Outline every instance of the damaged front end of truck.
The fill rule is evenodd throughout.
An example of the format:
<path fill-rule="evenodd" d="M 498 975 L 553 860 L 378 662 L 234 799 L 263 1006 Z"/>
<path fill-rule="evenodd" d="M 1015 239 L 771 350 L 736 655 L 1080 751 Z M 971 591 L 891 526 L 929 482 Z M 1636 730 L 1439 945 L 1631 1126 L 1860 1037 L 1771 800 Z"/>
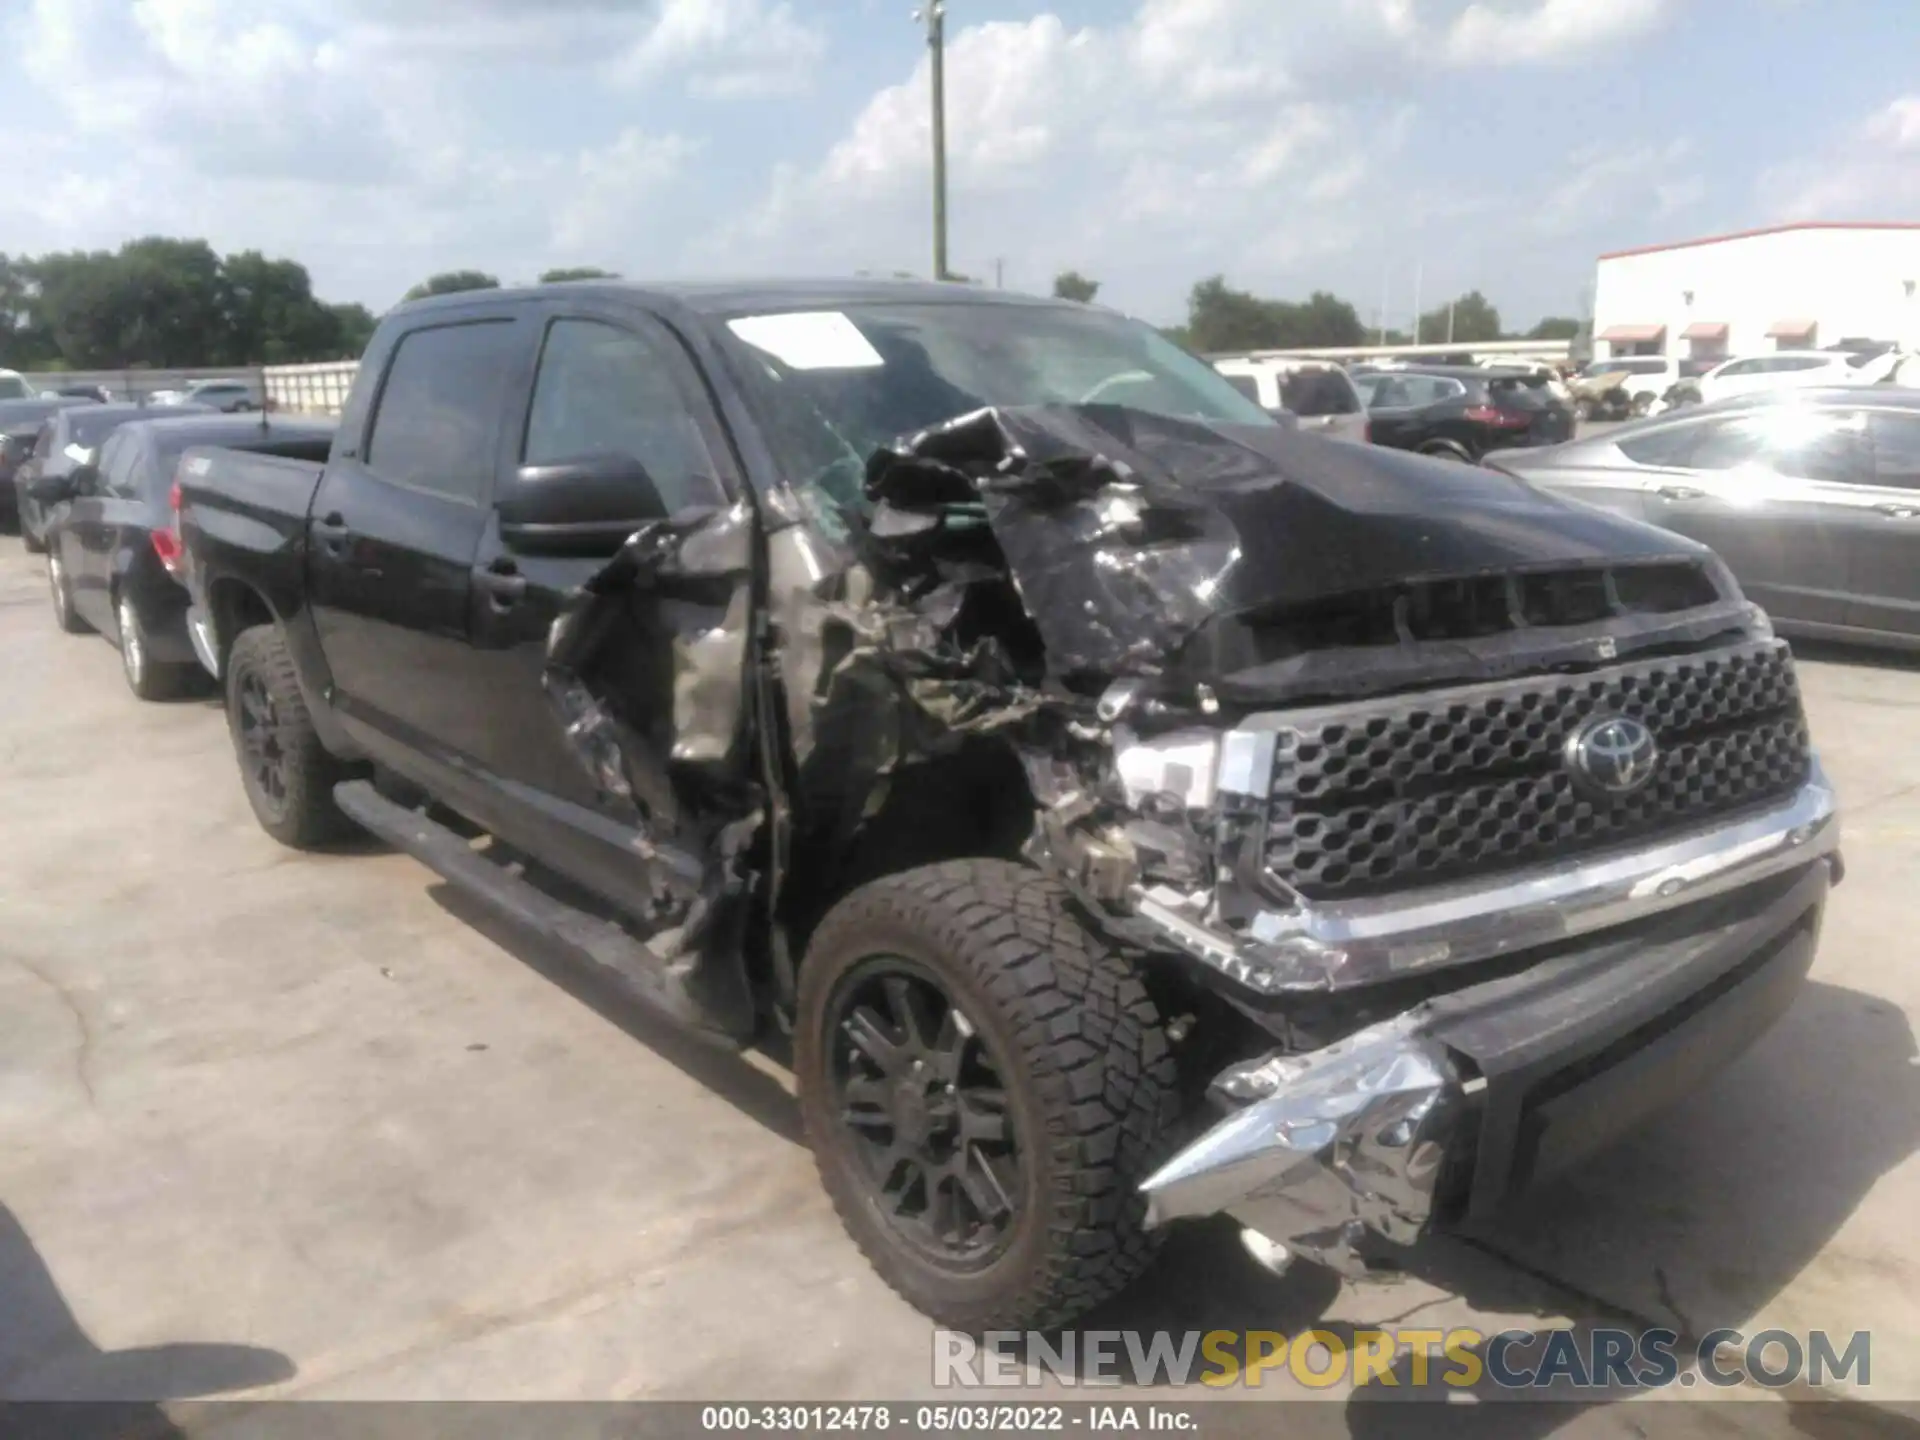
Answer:
<path fill-rule="evenodd" d="M 1401 1243 L 1467 1215 L 1633 1118 L 1640 1099 L 1594 1091 L 1608 1057 L 1674 1046 L 1706 1063 L 1752 1034 L 1695 1031 L 1683 996 L 1716 984 L 1765 988 L 1740 1024 L 1764 1028 L 1805 970 L 1838 840 L 1832 796 L 1812 755 L 1787 652 L 1713 557 L 1679 539 L 1544 496 L 1509 478 L 1269 428 L 1200 424 L 1109 405 L 982 410 L 898 443 L 868 461 L 858 505 L 804 488 L 761 497 L 757 536 L 743 507 L 640 535 L 555 630 L 548 690 L 584 764 L 658 836 L 665 958 L 692 979 L 742 936 L 752 906 L 771 916 L 773 988 L 791 995 L 788 943 L 835 893 L 918 852 L 1021 853 L 1069 890 L 1086 924 L 1142 962 L 1194 1075 L 1194 1111 L 1211 1120 L 1141 1186 L 1150 1223 L 1228 1211 L 1280 1250 L 1352 1270 L 1370 1235 Z M 703 609 L 663 640 L 676 701 L 662 769 L 637 768 L 615 691 L 597 677 L 596 617 L 634 585 L 707 584 Z M 916 785 L 945 772 L 986 798 L 897 820 Z"/>

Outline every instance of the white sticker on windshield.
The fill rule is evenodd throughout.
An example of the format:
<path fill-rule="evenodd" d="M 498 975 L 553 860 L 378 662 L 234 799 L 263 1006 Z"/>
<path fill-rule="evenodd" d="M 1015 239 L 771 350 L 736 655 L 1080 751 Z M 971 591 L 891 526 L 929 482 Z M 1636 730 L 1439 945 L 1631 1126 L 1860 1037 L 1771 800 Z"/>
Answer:
<path fill-rule="evenodd" d="M 91 449 L 76 442 L 68 444 L 64 449 L 64 453 L 67 458 L 76 464 L 85 464 L 90 462 L 92 457 Z"/>
<path fill-rule="evenodd" d="M 743 341 L 769 354 L 792 369 L 801 370 L 878 368 L 886 362 L 848 317 L 842 312 L 800 312 L 738 318 L 728 322 L 729 329 Z"/>

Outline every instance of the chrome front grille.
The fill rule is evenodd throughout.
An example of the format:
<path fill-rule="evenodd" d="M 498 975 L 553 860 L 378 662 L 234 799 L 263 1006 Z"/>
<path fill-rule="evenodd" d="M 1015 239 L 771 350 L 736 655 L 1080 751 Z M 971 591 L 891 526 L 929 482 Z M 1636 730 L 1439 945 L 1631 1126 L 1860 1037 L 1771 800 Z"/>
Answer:
<path fill-rule="evenodd" d="M 1378 894 L 1462 876 L 1529 867 L 1588 851 L 1678 831 L 1793 793 L 1809 776 L 1810 748 L 1788 647 L 1771 640 L 1705 654 L 1663 658 L 1585 675 L 1552 675 L 1321 709 L 1280 717 L 1275 738 L 1265 857 L 1273 874 L 1311 900 Z M 1623 715 L 1650 727 L 1660 747 L 1657 769 L 1644 787 L 1617 799 L 1577 785 L 1566 757 L 1567 743 L 1589 720 Z"/>

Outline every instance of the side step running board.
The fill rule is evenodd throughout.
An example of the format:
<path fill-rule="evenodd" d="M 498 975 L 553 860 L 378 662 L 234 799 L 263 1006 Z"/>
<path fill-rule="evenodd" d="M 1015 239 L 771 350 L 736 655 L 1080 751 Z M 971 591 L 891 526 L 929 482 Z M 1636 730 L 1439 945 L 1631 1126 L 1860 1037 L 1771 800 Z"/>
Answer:
<path fill-rule="evenodd" d="M 463 837 L 424 814 L 388 800 L 370 781 L 358 780 L 337 784 L 332 796 L 345 816 L 421 863 L 462 892 L 479 901 L 507 921 L 543 938 L 583 967 L 614 982 L 621 992 L 665 1019 L 716 1045 L 737 1050 L 740 1041 L 713 1028 L 667 961 L 613 923 L 562 902 L 475 851 Z"/>

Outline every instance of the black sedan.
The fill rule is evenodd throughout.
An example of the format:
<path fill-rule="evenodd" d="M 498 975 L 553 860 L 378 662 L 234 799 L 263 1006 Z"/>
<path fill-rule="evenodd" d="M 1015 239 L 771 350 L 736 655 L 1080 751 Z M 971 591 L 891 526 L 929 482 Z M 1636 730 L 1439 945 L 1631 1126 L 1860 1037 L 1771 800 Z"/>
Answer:
<path fill-rule="evenodd" d="M 129 686 L 142 700 L 168 698 L 192 689 L 202 676 L 186 627 L 187 592 L 172 576 L 180 557 L 172 494 L 176 469 L 188 447 L 213 445 L 321 462 L 328 456 L 334 422 L 298 418 L 264 423 L 260 416 L 200 414 L 122 424 L 104 441 L 97 459 L 55 478 L 34 481 L 38 499 L 50 507 L 46 536 L 49 554 L 49 581 L 57 624 L 72 634 L 95 628 L 118 645 Z"/>
<path fill-rule="evenodd" d="M 42 425 L 58 410 L 89 402 L 79 398 L 44 397 L 0 401 L 0 521 L 12 526 L 20 524 L 14 476 L 33 450 Z"/>
<path fill-rule="evenodd" d="M 192 413 L 209 413 L 208 407 L 193 405 L 155 407 L 124 403 L 103 405 L 78 402 L 54 411 L 41 425 L 31 450 L 13 473 L 16 510 L 23 544 L 31 554 L 45 551 L 46 510 L 31 494 L 36 477 L 60 478 L 97 459 L 97 450 L 117 427 L 135 420 Z"/>
<path fill-rule="evenodd" d="M 1548 490 L 1660 525 L 1711 545 L 1782 632 L 1920 649 L 1920 393 L 1889 386 L 1756 394 L 1685 410 L 1549 450 L 1503 453 L 1488 463 Z"/>
<path fill-rule="evenodd" d="M 1491 450 L 1554 444 L 1571 438 L 1575 427 L 1573 409 L 1534 373 L 1467 366 L 1409 366 L 1353 376 L 1367 406 L 1372 442 L 1452 460 L 1476 461 Z"/>

